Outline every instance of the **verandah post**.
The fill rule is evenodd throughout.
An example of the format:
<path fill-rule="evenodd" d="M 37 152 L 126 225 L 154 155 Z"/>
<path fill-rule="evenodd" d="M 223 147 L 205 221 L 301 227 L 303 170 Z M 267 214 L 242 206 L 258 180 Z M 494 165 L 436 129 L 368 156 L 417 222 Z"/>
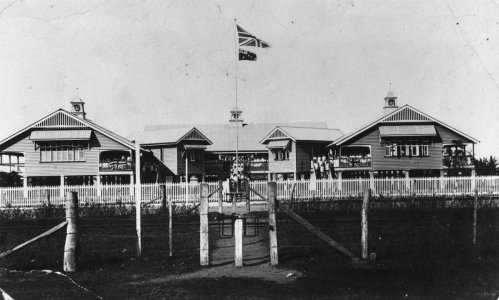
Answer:
<path fill-rule="evenodd" d="M 66 196 L 66 209 L 67 231 L 65 245 L 64 249 L 63 270 L 66 272 L 74 272 L 77 270 L 77 266 L 76 262 L 77 258 L 78 236 L 78 192 L 68 192 Z"/>
<path fill-rule="evenodd" d="M 362 255 L 362 259 L 367 261 L 368 257 L 368 214 L 369 202 L 371 194 L 371 189 L 365 189 L 364 191 L 362 208 L 361 215 L 361 219 L 362 233 L 361 237 Z"/>
<path fill-rule="evenodd" d="M 270 254 L 270 265 L 278 265 L 278 253 L 277 230 L 276 214 L 277 192 L 277 182 L 268 182 L 268 193 L 267 197 L 268 201 L 269 221 L 269 232 Z"/>
<path fill-rule="evenodd" d="M 199 208 L 200 214 L 200 266 L 209 266 L 209 235 L 208 212 L 208 201 L 209 191 L 208 184 L 202 182 L 200 190 L 200 204 Z"/>

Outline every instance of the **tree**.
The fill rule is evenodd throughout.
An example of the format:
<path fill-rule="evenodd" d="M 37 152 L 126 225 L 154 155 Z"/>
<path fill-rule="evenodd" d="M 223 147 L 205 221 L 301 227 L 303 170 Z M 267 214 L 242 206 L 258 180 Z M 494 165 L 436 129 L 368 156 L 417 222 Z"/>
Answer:
<path fill-rule="evenodd" d="M 491 155 L 489 159 L 486 158 L 474 159 L 473 163 L 474 163 L 476 174 L 479 176 L 494 175 L 498 175 L 499 173 L 497 169 L 497 159 Z"/>
<path fill-rule="evenodd" d="M 9 187 L 22 186 L 22 182 L 21 177 L 17 172 L 12 172 L 8 173 L 4 172 L 0 172 L 0 187 Z"/>

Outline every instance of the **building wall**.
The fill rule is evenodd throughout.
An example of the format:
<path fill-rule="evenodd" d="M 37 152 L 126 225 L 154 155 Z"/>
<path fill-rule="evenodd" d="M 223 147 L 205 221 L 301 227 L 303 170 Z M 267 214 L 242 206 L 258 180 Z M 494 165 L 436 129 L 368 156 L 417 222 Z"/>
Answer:
<path fill-rule="evenodd" d="M 327 150 L 325 148 L 330 142 L 321 143 L 301 142 L 296 142 L 296 164 L 297 172 L 310 172 L 311 168 L 311 162 L 314 157 L 321 157 L 327 154 Z"/>
<path fill-rule="evenodd" d="M 90 149 L 85 150 L 85 161 L 81 162 L 40 162 L 40 153 L 39 149 L 35 149 L 35 144 L 29 138 L 29 131 L 23 134 L 11 142 L 2 149 L 0 151 L 5 152 L 15 152 L 24 153 L 25 159 L 25 176 L 29 177 L 40 176 L 68 176 L 97 175 L 99 172 L 99 156 L 100 150 L 128 150 L 128 148 L 101 134 L 94 131 L 90 141 Z"/>
<path fill-rule="evenodd" d="M 196 162 L 190 161 L 188 163 L 188 173 L 190 177 L 191 173 L 193 175 L 197 175 L 204 174 L 205 172 L 205 151 L 201 151 L 200 160 Z M 177 174 L 180 175 L 185 175 L 185 157 L 182 157 L 182 150 L 181 150 L 177 148 Z"/>
<path fill-rule="evenodd" d="M 442 168 L 442 151 L 443 143 L 452 143 L 452 140 L 460 139 L 464 142 L 472 142 L 462 138 L 458 135 L 439 125 L 435 125 L 437 133 L 437 137 L 435 137 L 433 143 L 429 144 L 429 157 L 385 157 L 385 147 L 383 143 L 380 139 L 379 131 L 377 126 L 365 132 L 354 140 L 344 145 L 371 145 L 372 166 L 373 170 L 397 170 L 420 169 L 438 169 Z"/>
<path fill-rule="evenodd" d="M 166 146 L 162 145 L 164 146 L 158 146 L 148 147 L 154 155 L 158 161 L 161 161 L 161 152 L 163 152 L 163 163 L 168 169 L 170 171 L 175 175 L 178 175 L 178 165 L 177 161 L 178 161 L 177 147 L 176 145 L 172 145 Z"/>
<path fill-rule="evenodd" d="M 270 149 L 268 150 L 269 160 L 268 158 L 269 164 L 269 172 L 272 173 L 295 173 L 296 171 L 296 163 L 297 161 L 296 156 L 297 150 L 295 141 L 291 141 L 291 146 L 289 154 L 289 160 L 278 161 L 274 160 L 274 156 Z"/>

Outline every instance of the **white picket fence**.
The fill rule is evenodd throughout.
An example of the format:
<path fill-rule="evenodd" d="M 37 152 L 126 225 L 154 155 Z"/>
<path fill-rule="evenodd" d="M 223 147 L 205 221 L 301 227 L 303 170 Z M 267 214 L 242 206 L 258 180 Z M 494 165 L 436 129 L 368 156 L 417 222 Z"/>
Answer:
<path fill-rule="evenodd" d="M 425 195 L 449 196 L 473 194 L 475 187 L 480 194 L 495 196 L 499 195 L 499 176 L 489 176 L 485 177 L 410 178 L 376 179 L 351 179 L 335 180 L 329 179 L 317 180 L 277 181 L 277 192 L 279 200 L 289 200 L 293 194 L 293 199 L 302 201 L 323 199 L 344 200 L 362 196 L 364 188 L 372 188 L 374 195 L 382 195 L 388 197 L 402 197 L 414 195 L 418 196 Z M 58 186 L 26 187 L 0 188 L 0 208 L 11 207 L 34 207 L 44 203 L 59 205 L 64 203 L 64 195 L 69 191 L 74 191 L 78 193 L 78 197 L 81 205 L 90 204 L 134 204 L 135 185 L 128 185 L 74 186 Z M 199 183 L 169 183 L 165 184 L 141 184 L 142 204 L 161 204 L 161 185 L 165 185 L 167 196 L 171 197 L 174 203 L 197 203 L 199 199 L 200 187 Z M 262 196 L 267 196 L 267 181 L 252 181 L 249 186 L 255 191 Z M 210 193 L 217 190 L 219 185 L 216 181 L 208 183 Z M 218 202 L 220 193 L 216 192 L 210 197 L 209 202 Z M 263 200 L 252 191 L 249 198 L 254 202 Z M 226 188 L 223 192 L 223 200 L 227 201 Z"/>

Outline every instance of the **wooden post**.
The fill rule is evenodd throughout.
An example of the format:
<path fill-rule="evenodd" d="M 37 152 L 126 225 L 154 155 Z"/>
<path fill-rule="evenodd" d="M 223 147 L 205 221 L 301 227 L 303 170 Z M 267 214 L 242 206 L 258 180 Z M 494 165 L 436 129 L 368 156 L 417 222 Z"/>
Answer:
<path fill-rule="evenodd" d="M 166 212 L 167 205 L 166 188 L 166 183 L 163 185 L 160 184 L 161 193 L 162 203 L 162 211 L 165 212 Z"/>
<path fill-rule="evenodd" d="M 135 147 L 135 189 L 136 211 L 136 222 L 137 244 L 137 257 L 141 257 L 142 252 L 141 233 L 141 174 L 140 149 L 140 145 L 137 139 L 135 142 L 136 149 Z"/>
<path fill-rule="evenodd" d="M 172 257 L 173 255 L 173 209 L 172 200 L 171 196 L 168 196 L 168 202 L 169 220 L 169 256 Z"/>
<path fill-rule="evenodd" d="M 277 182 L 268 182 L 268 198 L 267 196 L 268 201 L 269 221 L 269 232 L 270 254 L 270 265 L 278 265 L 278 254 L 277 231 L 276 213 L 277 191 Z"/>
<path fill-rule="evenodd" d="M 232 207 L 233 213 L 236 213 L 237 205 L 236 200 L 237 202 L 237 194 L 231 194 L 232 203 Z"/>
<path fill-rule="evenodd" d="M 474 193 L 475 191 L 474 204 L 473 223 L 473 245 L 476 245 L 477 228 L 477 218 L 478 200 L 478 189 L 475 188 Z"/>
<path fill-rule="evenodd" d="M 207 183 L 202 183 L 200 190 L 200 208 L 199 206 L 200 214 L 200 266 L 209 266 L 209 236 L 208 213 L 208 201 L 209 189 Z"/>
<path fill-rule="evenodd" d="M 222 214 L 223 212 L 223 183 L 220 179 L 218 182 L 219 191 L 218 189 L 218 195 L 219 213 Z"/>
<path fill-rule="evenodd" d="M 50 207 L 51 207 L 50 191 L 51 190 L 47 188 L 46 190 L 47 206 Z"/>
<path fill-rule="evenodd" d="M 362 254 L 362 259 L 367 260 L 368 258 L 368 210 L 371 190 L 369 189 L 365 189 L 364 194 L 361 214 L 361 218 L 362 234 L 361 238 Z"/>
<path fill-rule="evenodd" d="M 238 267 L 242 267 L 243 265 L 243 219 L 239 218 L 238 217 L 235 221 L 234 227 L 235 249 L 235 266 Z"/>
<path fill-rule="evenodd" d="M 244 179 L 246 184 L 245 183 L 246 189 L 244 192 L 246 204 L 246 213 L 250 213 L 251 209 L 250 198 L 249 181 L 248 179 Z"/>
<path fill-rule="evenodd" d="M 188 169 L 188 154 L 186 151 L 185 156 L 186 154 L 185 161 L 185 175 L 186 189 L 186 193 L 185 206 L 187 209 L 188 204 L 189 192 L 189 186 Z"/>
<path fill-rule="evenodd" d="M 64 251 L 63 268 L 64 272 L 75 272 L 77 269 L 76 260 L 76 256 L 78 244 L 78 192 L 68 192 L 66 196 L 66 210 L 67 232 Z"/>

